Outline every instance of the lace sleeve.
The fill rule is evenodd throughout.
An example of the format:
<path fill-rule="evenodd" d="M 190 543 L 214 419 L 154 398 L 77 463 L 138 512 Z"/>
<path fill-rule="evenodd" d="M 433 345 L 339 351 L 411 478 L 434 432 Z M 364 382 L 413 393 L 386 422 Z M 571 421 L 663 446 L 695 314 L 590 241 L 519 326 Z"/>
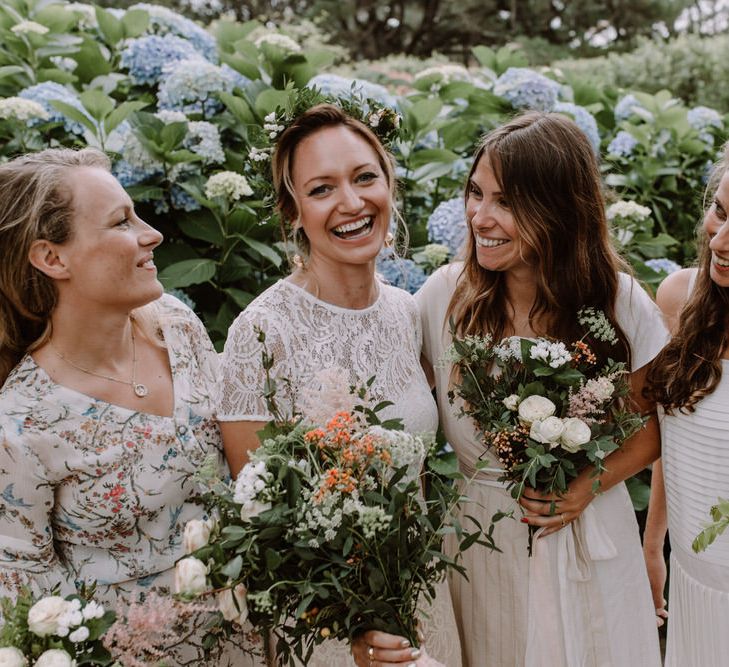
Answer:
<path fill-rule="evenodd" d="M 73 591 L 67 582 L 67 572 L 59 561 L 54 548 L 50 515 L 54 506 L 54 491 L 42 462 L 35 454 L 33 449 L 20 440 L 20 436 L 11 438 L 7 435 L 13 431 L 12 424 L 7 432 L 0 424 L 0 598 L 15 598 L 22 587 L 29 587 L 36 596 L 47 595 L 54 586 L 61 584 L 63 595 Z"/>
<path fill-rule="evenodd" d="M 288 356 L 283 338 L 274 319 L 254 310 L 250 307 L 240 314 L 230 328 L 221 360 L 221 377 L 218 402 L 218 420 L 223 421 L 269 421 L 272 417 L 266 406 L 263 396 L 266 377 L 262 364 L 263 345 L 258 341 L 257 327 L 261 329 L 266 335 L 265 347 L 274 358 L 273 377 L 289 377 L 287 369 Z"/>

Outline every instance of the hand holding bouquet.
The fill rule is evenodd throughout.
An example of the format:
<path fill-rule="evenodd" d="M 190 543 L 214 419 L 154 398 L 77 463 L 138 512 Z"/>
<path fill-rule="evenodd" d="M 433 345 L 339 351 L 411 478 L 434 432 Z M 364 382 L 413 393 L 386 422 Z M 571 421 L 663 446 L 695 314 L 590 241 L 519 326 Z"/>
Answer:
<path fill-rule="evenodd" d="M 628 373 L 625 363 L 608 360 L 600 366 L 587 338 L 591 337 L 614 346 L 618 341 L 614 329 L 602 312 L 589 308 L 580 311 L 580 323 L 588 329 L 586 335 L 569 346 L 559 341 L 513 337 L 494 343 L 489 336 L 455 338 L 447 356 L 454 365 L 458 379 L 448 397 L 453 401 L 456 396 L 464 400 L 462 413 L 472 418 L 483 437 L 484 443 L 505 469 L 500 480 L 508 483 L 514 498 L 519 499 L 527 486 L 546 494 L 562 495 L 567 491 L 569 482 L 588 467 L 594 476 L 593 493 L 599 489 L 599 476 L 605 469 L 605 458 L 644 425 L 644 418 L 629 409 L 628 398 L 629 392 Z"/>

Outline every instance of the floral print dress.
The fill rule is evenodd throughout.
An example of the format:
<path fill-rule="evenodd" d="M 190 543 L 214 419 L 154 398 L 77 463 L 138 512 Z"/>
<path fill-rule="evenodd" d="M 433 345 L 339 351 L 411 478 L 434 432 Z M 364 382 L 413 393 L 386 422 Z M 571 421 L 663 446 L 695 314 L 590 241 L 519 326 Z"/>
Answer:
<path fill-rule="evenodd" d="M 147 592 L 167 593 L 172 587 L 175 561 L 184 555 L 182 537 L 187 520 L 203 517 L 202 507 L 192 502 L 198 491 L 192 476 L 210 453 L 216 454 L 222 467 L 221 440 L 213 409 L 217 359 L 201 321 L 179 301 L 166 294 L 157 303 L 161 333 L 168 351 L 173 379 L 174 405 L 172 417 L 152 415 L 113 405 L 57 384 L 27 354 L 13 370 L 0 391 L 0 596 L 14 598 L 21 585 L 42 596 L 59 584 L 63 595 L 75 592 L 75 584 L 97 582 L 97 598 L 114 610 L 119 599 L 137 601 Z M 217 658 L 204 657 L 200 644 L 204 631 L 169 655 L 173 665 L 245 665 L 248 658 L 229 644 Z"/>

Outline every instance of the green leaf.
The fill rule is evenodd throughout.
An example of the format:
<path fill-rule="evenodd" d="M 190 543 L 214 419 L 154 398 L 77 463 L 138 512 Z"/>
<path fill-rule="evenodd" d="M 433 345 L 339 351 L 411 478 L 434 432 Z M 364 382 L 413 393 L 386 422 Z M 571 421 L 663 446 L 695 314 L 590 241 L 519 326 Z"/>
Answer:
<path fill-rule="evenodd" d="M 418 130 L 424 130 L 437 116 L 443 107 L 441 100 L 437 98 L 427 98 L 414 103 L 410 111 L 415 121 Z"/>
<path fill-rule="evenodd" d="M 21 73 L 24 71 L 22 67 L 14 65 L 8 65 L 0 67 L 0 79 L 16 74 Z"/>
<path fill-rule="evenodd" d="M 95 5 L 95 12 L 99 28 L 104 38 L 109 44 L 114 45 L 118 43 L 124 36 L 124 29 L 121 21 L 115 17 L 109 12 Z"/>
<path fill-rule="evenodd" d="M 114 110 L 114 101 L 100 89 L 91 89 L 83 92 L 78 96 L 86 109 L 93 118 L 100 122 L 109 114 Z"/>
<path fill-rule="evenodd" d="M 207 282 L 215 275 L 217 265 L 213 260 L 201 258 L 199 259 L 187 260 L 179 262 L 167 267 L 160 273 L 158 277 L 160 281 L 166 289 L 181 287 Z"/>
<path fill-rule="evenodd" d="M 133 101 L 127 101 L 122 103 L 107 116 L 104 121 L 104 127 L 107 134 L 110 133 L 133 112 L 140 110 L 148 106 L 148 102 L 137 100 Z"/>
<path fill-rule="evenodd" d="M 217 94 L 219 98 L 236 119 L 243 124 L 252 124 L 256 122 L 254 115 L 249 105 L 245 99 L 227 92 L 221 92 Z"/>
<path fill-rule="evenodd" d="M 137 37 L 143 34 L 148 27 L 150 18 L 146 10 L 139 9 L 129 9 L 124 14 L 121 21 L 124 31 L 124 37 L 131 38 Z"/>
<path fill-rule="evenodd" d="M 55 108 L 62 112 L 67 117 L 80 123 L 90 131 L 95 136 L 98 134 L 98 129 L 91 119 L 89 119 L 87 115 L 80 111 L 75 107 L 59 100 L 49 100 L 50 104 Z"/>
<path fill-rule="evenodd" d="M 187 215 L 180 219 L 177 226 L 189 237 L 209 242 L 213 245 L 221 247 L 224 242 L 224 238 L 217 222 L 211 213 L 207 210 L 206 214 L 202 212 L 196 215 Z"/>
<path fill-rule="evenodd" d="M 237 235 L 244 243 L 259 254 L 273 263 L 275 267 L 280 267 L 283 258 L 270 246 L 244 235 Z"/>
<path fill-rule="evenodd" d="M 243 561 L 241 555 L 237 555 L 223 567 L 221 568 L 220 573 L 224 576 L 231 580 L 237 579 L 240 573 L 242 566 Z"/>
<path fill-rule="evenodd" d="M 230 296 L 239 308 L 245 309 L 254 298 L 254 295 L 248 292 L 235 288 L 229 287 L 224 289 L 224 292 Z"/>

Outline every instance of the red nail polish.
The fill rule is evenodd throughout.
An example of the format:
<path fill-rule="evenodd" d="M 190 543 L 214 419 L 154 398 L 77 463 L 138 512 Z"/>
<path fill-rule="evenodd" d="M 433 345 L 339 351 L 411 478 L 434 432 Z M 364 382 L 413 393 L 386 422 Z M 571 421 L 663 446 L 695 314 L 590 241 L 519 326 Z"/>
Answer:
<path fill-rule="evenodd" d="M 528 523 L 529 521 L 530 520 L 526 517 L 522 517 L 520 521 L 523 523 Z"/>

